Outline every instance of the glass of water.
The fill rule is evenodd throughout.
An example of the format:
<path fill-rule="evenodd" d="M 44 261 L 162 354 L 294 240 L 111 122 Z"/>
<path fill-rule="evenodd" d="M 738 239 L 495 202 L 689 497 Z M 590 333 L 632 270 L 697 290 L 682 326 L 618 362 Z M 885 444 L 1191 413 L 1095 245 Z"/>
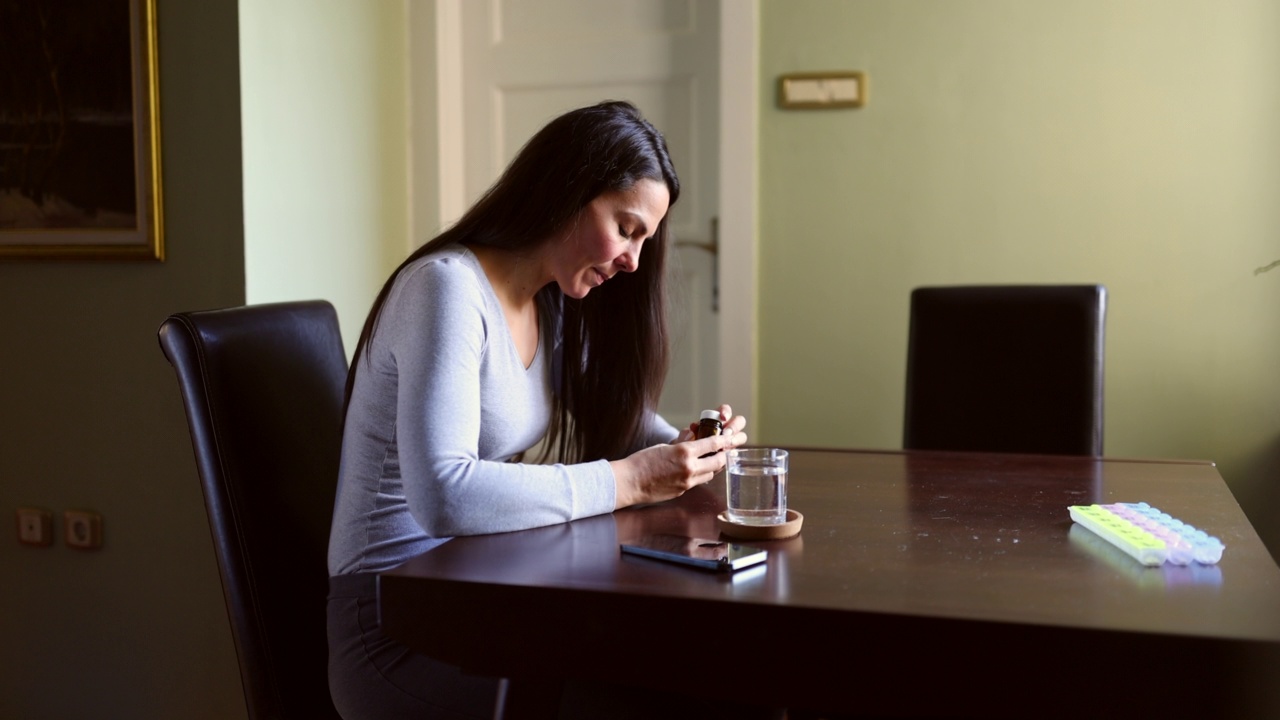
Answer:
<path fill-rule="evenodd" d="M 788 457 L 787 451 L 775 448 L 747 448 L 728 450 L 727 469 L 727 516 L 731 522 L 747 525 L 770 525 L 781 524 L 786 521 Z"/>

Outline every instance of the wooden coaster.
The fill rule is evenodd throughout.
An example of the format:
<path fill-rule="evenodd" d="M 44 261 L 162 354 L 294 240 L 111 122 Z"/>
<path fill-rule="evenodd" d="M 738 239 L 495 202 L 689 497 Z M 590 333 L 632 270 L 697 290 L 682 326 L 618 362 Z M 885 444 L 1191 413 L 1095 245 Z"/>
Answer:
<path fill-rule="evenodd" d="M 721 533 L 731 538 L 743 540 L 774 540 L 794 537 L 800 533 L 804 515 L 794 510 L 788 508 L 785 523 L 773 525 L 749 525 L 731 522 L 724 511 L 717 516 L 717 524 Z"/>

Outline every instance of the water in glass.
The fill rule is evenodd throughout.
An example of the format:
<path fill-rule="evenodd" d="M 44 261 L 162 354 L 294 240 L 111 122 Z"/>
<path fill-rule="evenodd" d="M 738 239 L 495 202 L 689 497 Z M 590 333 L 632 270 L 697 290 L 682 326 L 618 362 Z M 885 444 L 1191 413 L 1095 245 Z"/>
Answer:
<path fill-rule="evenodd" d="M 730 467 L 728 475 L 728 498 L 727 507 L 729 519 L 734 522 L 750 525 L 771 525 L 786 522 L 786 485 L 787 473 L 784 465 L 772 464 L 742 464 Z"/>

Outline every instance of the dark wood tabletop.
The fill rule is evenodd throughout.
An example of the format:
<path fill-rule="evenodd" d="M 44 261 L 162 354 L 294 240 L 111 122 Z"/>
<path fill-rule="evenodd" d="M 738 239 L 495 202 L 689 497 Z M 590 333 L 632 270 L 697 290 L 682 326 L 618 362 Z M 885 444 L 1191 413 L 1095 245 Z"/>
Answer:
<path fill-rule="evenodd" d="M 478 673 L 532 680 L 602 680 L 747 701 L 861 714 L 991 717 L 1102 716 L 1126 713 L 1280 718 L 1280 571 L 1212 463 L 927 452 L 863 452 L 790 448 L 789 506 L 804 515 L 802 532 L 794 539 L 748 543 L 769 550 L 766 566 L 725 575 L 619 553 L 619 545 L 651 532 L 715 538 L 716 516 L 724 507 L 722 477 L 671 502 L 523 532 L 455 539 L 379 577 L 382 620 L 386 633 L 418 650 Z M 1144 501 L 1223 540 L 1227 547 L 1219 564 L 1146 568 L 1071 521 L 1069 505 Z"/>

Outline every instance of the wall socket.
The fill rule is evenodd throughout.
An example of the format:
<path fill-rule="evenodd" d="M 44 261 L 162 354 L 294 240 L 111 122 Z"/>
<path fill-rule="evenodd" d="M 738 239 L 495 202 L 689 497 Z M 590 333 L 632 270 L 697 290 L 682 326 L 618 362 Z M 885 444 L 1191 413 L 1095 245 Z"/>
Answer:
<path fill-rule="evenodd" d="M 65 541 L 68 546 L 79 549 L 99 549 L 102 545 L 102 519 L 99 514 L 89 511 L 68 510 L 64 512 Z"/>
<path fill-rule="evenodd" d="M 52 513 L 42 508 L 17 508 L 17 519 L 18 539 L 21 544 L 36 546 L 50 546 L 53 542 L 53 533 L 52 529 L 53 519 Z"/>

